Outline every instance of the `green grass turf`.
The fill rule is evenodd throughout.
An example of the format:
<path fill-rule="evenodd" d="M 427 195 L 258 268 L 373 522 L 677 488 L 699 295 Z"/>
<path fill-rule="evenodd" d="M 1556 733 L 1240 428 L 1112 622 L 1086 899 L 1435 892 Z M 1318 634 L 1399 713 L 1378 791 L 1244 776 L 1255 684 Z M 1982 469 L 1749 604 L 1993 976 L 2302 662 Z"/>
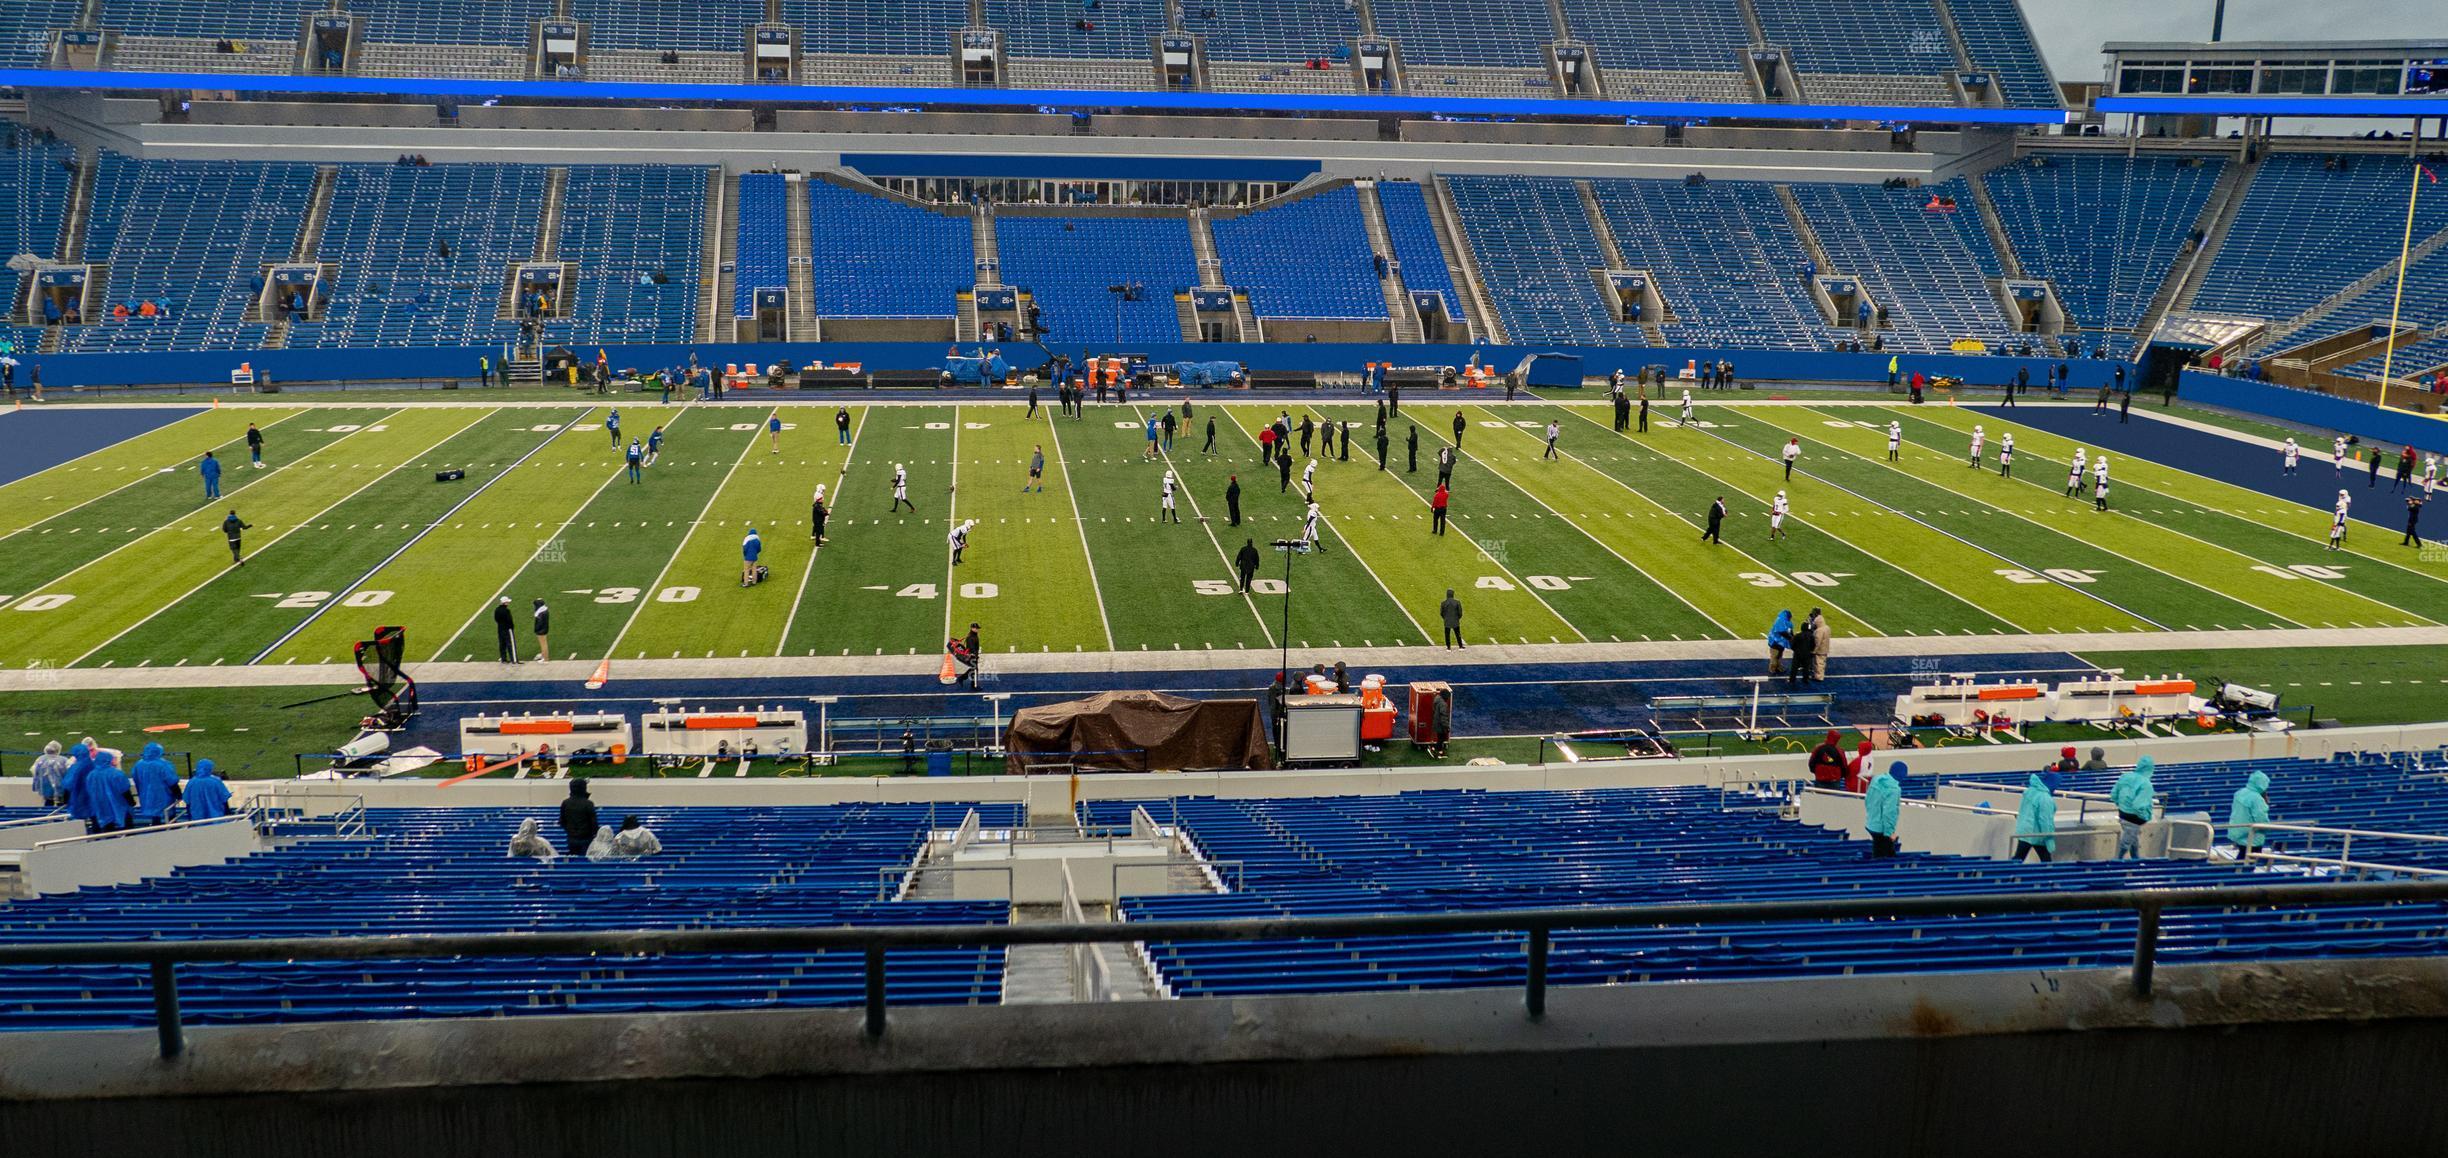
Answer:
<path fill-rule="evenodd" d="M 1432 536 L 1426 495 L 1390 473 L 1378 471 L 1365 453 L 1348 462 L 1302 458 L 1295 442 L 1295 496 L 1308 462 L 1316 461 L 1315 491 L 1322 515 L 1342 542 L 1322 545 L 1324 550 L 1352 549 L 1422 624 L 1438 624 L 1438 608 L 1448 589 L 1455 592 L 1463 607 L 1463 635 L 1469 641 L 1493 643 L 1583 642 L 1587 637 L 1558 614 L 1542 595 L 1490 555 L 1488 546 L 1460 521 L 1450 523 L 1446 535 Z M 1484 517 L 1477 522 L 1479 533 L 1495 538 L 1499 532 L 1509 542 L 1519 524 L 1497 527 Z M 1322 455 L 1323 447 L 1313 441 L 1311 455 Z M 1301 413 L 1294 413 L 1295 439 Z"/>
<path fill-rule="evenodd" d="M 552 640 L 556 659 L 602 659 L 640 608 L 652 602 L 694 602 L 735 592 L 740 572 L 736 555 L 698 574 L 674 569 L 679 549 L 723 483 L 751 453 L 761 453 L 763 413 L 678 406 L 633 408 L 625 415 L 619 450 L 600 432 L 600 463 L 617 474 L 551 537 L 559 549 L 538 549 L 516 576 L 469 607 L 476 609 L 510 596 L 524 657 L 533 646 L 527 627 L 531 600 L 541 597 L 553 605 Z M 489 614 L 476 616 L 441 653 L 446 658 L 480 658 L 498 655 L 495 626 Z M 640 483 L 627 481 L 624 454 L 628 440 L 645 438 L 658 423 L 666 432 L 658 464 L 642 470 Z M 636 658 L 634 647 L 613 658 Z"/>
<path fill-rule="evenodd" d="M 2151 508 L 2151 518 L 2192 535 L 2225 543 L 2281 565 L 2308 564 L 2335 566 L 2343 562 L 2325 551 L 2330 510 L 2291 502 L 2129 456 L 2112 463 L 2112 480 L 2120 496 L 2137 496 L 2129 505 Z M 2347 536 L 2346 552 L 2383 566 L 2350 565 L 2336 585 L 2435 621 L 2448 621 L 2448 558 L 2426 559 L 2360 523 Z M 2018 424 L 1990 423 L 1992 435 L 2012 428 L 2018 440 L 2018 458 L 2027 448 L 2054 461 L 2059 483 L 2076 442 Z M 1962 437 L 1979 418 L 1959 410 L 1926 410 L 1921 417 Z M 2279 470 L 2279 454 L 2267 451 L 2270 470 Z M 2308 461 L 2300 469 L 2312 471 L 2318 468 Z"/>
<path fill-rule="evenodd" d="M 1851 499 L 1809 477 L 1783 481 L 1779 465 L 1752 457 L 1733 465 L 1706 459 L 1715 472 L 1672 456 L 1676 448 L 1714 453 L 1723 444 L 1653 418 L 1651 432 L 1640 434 L 1635 423 L 1621 435 L 1581 414 L 1566 429 L 1583 460 L 1626 485 L 1672 504 L 1694 546 L 1709 502 L 1725 496 L 1730 511 L 1722 535 L 1729 540 L 1717 570 L 1695 581 L 1741 591 L 1747 602 L 1746 634 L 1764 633 L 1776 610 L 1792 609 L 1795 602 L 1841 601 L 1841 610 L 1890 635 L 2002 633 L 2014 626 L 1889 561 L 1910 559 L 1923 568 L 1966 552 L 1962 545 L 1910 521 L 1880 510 L 1862 511 L 1844 523 L 1841 536 L 1789 515 L 1785 540 L 1766 540 L 1768 502 L 1783 488 L 1797 511 L 1826 510 Z M 1717 407 L 1710 422 L 1736 421 L 1732 413 Z"/>
<path fill-rule="evenodd" d="M 1541 437 L 1486 417 L 1490 412 L 1473 408 L 1467 417 L 1480 423 L 1470 453 L 1457 455 L 1449 496 L 1452 527 L 1472 533 L 1508 571 L 1498 578 L 1534 589 L 1587 638 L 1600 642 L 1736 637 L 1735 621 L 1706 615 L 1705 606 L 1666 587 L 1646 565 L 1686 544 L 1681 536 L 1661 536 L 1612 517 L 1610 507 L 1621 505 L 1621 489 L 1573 460 L 1541 461 Z M 1409 424 L 1388 421 L 1390 474 L 1426 503 L 1436 487 L 1435 452 L 1450 444 L 1451 428 L 1422 429 L 1422 471 L 1409 472 L 1407 451 L 1396 453 L 1392 439 L 1397 429 L 1407 438 Z M 1374 458 L 1374 409 L 1332 408 L 1330 414 L 1349 423 L 1363 441 L 1361 457 Z"/>
<path fill-rule="evenodd" d="M 902 654 L 937 651 L 944 645 L 947 611 L 941 588 L 947 576 L 953 407 L 869 407 L 859 421 L 849 470 L 833 498 L 827 545 L 816 553 L 782 653 L 796 656 Z M 907 466 L 909 506 L 890 513 L 894 464 Z"/>
<path fill-rule="evenodd" d="M 1158 406 L 1100 407 L 1082 419 L 1057 418 L 1046 421 L 1049 472 L 1058 449 L 1079 512 L 1078 535 L 1085 535 L 1087 555 L 1094 560 L 1117 650 L 1190 648 L 1268 648 L 1276 642 L 1270 625 L 1260 620 L 1255 599 L 1238 593 L 1236 581 L 1221 595 L 1201 595 L 1198 584 L 1214 585 L 1235 575 L 1220 528 L 1201 519 L 1202 512 L 1224 523 L 1223 483 L 1190 473 L 1186 459 L 1197 458 L 1201 438 L 1184 439 L 1177 430 L 1175 451 L 1151 461 L 1140 424 L 1163 411 Z M 1159 519 L 1162 475 L 1169 469 L 1175 471 L 1178 526 Z M 1000 467 L 992 476 L 993 485 L 1017 492 L 1026 470 Z M 1194 408 L 1192 420 L 1203 429 L 1204 417 Z M 1054 496 L 1049 494 L 1024 496 L 1030 502 Z M 1237 552 L 1242 539 L 1234 538 L 1228 548 Z"/>
<path fill-rule="evenodd" d="M 318 516 L 313 526 L 259 551 L 244 568 L 227 569 L 199 590 L 102 650 L 97 657 L 124 666 L 243 664 L 304 623 L 321 615 L 379 619 L 397 592 L 374 586 L 353 586 L 402 545 L 550 435 L 530 428 L 539 424 L 561 425 L 580 411 L 519 411 L 517 423 L 488 408 L 471 407 L 440 412 L 458 416 L 465 428 L 376 483 Z M 466 479 L 446 484 L 433 481 L 434 471 L 464 469 Z"/>
<path fill-rule="evenodd" d="M 2227 412 L 2189 404 L 2179 400 L 2169 407 L 2151 407 L 2149 412 L 2160 413 L 2253 436 L 2280 442 L 2294 436 L 2301 442 L 2308 441 L 2307 430 L 2314 431 L 2322 439 L 2333 437 L 2336 432 L 2317 427 L 2299 428 L 2284 426 Z"/>
<path fill-rule="evenodd" d="M 1981 470 L 1967 466 L 1969 437 L 1909 415 L 1903 419 L 1907 445 L 1925 453 L 1906 455 L 1907 464 L 1951 489 L 2027 519 L 2049 525 L 2205 589 L 2220 592 L 2267 613 L 2313 628 L 2359 625 L 2411 626 L 2425 621 L 2339 588 L 2270 573 L 2268 560 L 2240 553 L 2221 542 L 2186 535 L 2163 525 L 2165 499 L 2146 490 L 2128 491 L 2111 468 L 2110 512 L 2102 516 L 2089 501 L 2088 475 L 2078 498 L 2066 498 L 2063 485 L 2069 464 L 2018 448 L 2013 476 L 2001 475 L 1995 466 L 2004 431 L 1989 431 Z M 1800 413 L 1830 416 L 1864 412 L 1814 409 Z"/>
<path fill-rule="evenodd" d="M 37 521 L 26 523 L 21 531 L 0 538 L 0 603 L 87 564 L 209 506 L 194 464 L 201 454 L 200 448 L 164 474 L 161 466 L 130 467 L 136 473 L 117 476 L 122 485 Z M 221 496 L 236 503 L 244 489 L 279 473 L 249 469 L 245 456 L 242 423 L 214 425 L 212 433 L 228 437 L 212 449 L 235 464 L 225 466 Z M 91 492 L 91 484 L 79 472 L 110 469 L 69 463 L 54 469 L 71 473 L 58 489 L 63 496 Z M 39 506 L 52 488 L 40 486 L 50 471 L 11 485 L 41 487 L 19 496 L 29 506 Z M 291 449 L 307 449 L 340 436 L 332 434 L 302 435 L 310 445 Z M 138 452 L 130 450 L 129 461 L 144 463 L 157 461 Z M 11 507 L 0 506 L 0 512 L 15 513 Z"/>
<path fill-rule="evenodd" d="M 454 513 L 447 526 L 437 526 L 365 580 L 363 588 L 395 592 L 374 614 L 350 609 L 320 616 L 264 662 L 323 662 L 347 656 L 368 627 L 386 623 L 407 628 L 407 657 L 412 663 L 435 659 L 469 620 L 483 611 L 491 596 L 599 485 L 610 482 L 616 469 L 605 455 L 599 410 L 586 411 L 573 421 L 567 411 L 534 412 L 508 408 L 485 420 L 498 427 L 544 435 L 535 427 L 550 426 L 557 432 L 525 462 L 507 469 Z M 494 655 L 489 638 L 483 655 Z"/>
<path fill-rule="evenodd" d="M 948 604 L 944 638 L 965 634 L 969 623 L 980 623 L 981 648 L 997 652 L 1096 651 L 1113 649 L 1117 642 L 1107 628 L 1107 615 L 1116 600 L 1100 601 L 1101 583 L 1092 572 L 1067 466 L 1053 449 L 1047 412 L 1025 418 L 1025 407 L 969 406 L 957 409 L 955 437 L 960 468 L 952 503 L 953 522 L 976 520 L 961 566 L 947 566 L 943 585 Z M 1043 493 L 1020 493 L 1034 446 L 1046 445 L 1047 466 Z"/>
<path fill-rule="evenodd" d="M 2096 651 L 2079 657 L 2103 668 L 2122 668 L 2135 677 L 2181 674 L 2202 682 L 2225 680 L 2280 694 L 2283 708 L 2310 707 L 2317 716 L 2353 726 L 2435 721 L 2443 718 L 2444 686 L 2437 647 L 2379 646 L 2362 648 L 2284 648 L 2125 653 Z"/>
<path fill-rule="evenodd" d="M 331 749 L 354 736 L 368 701 L 358 695 L 292 709 L 287 705 L 331 694 L 335 688 L 286 686 L 177 689 L 31 690 L 0 695 L 0 748 L 38 750 L 46 740 L 57 739 L 65 745 L 87 735 L 132 754 L 148 740 L 159 740 L 166 750 L 214 760 L 217 770 L 229 778 L 272 779 L 296 775 L 295 753 Z M 187 722 L 193 730 L 146 736 L 144 727 Z M 24 775 L 28 757 L 7 757 L 7 774 Z"/>
<path fill-rule="evenodd" d="M 831 412 L 808 408 L 784 410 L 778 452 L 770 432 L 760 430 L 670 564 L 668 575 L 650 585 L 656 590 L 678 584 L 700 586 L 700 598 L 686 603 L 641 598 L 614 652 L 617 658 L 773 655 L 779 648 L 814 551 L 808 510 L 816 485 L 838 489 L 848 449 L 837 441 Z M 758 530 L 770 579 L 754 588 L 738 588 L 742 541 L 751 526 Z M 766 411 L 710 411 L 700 408 L 677 422 L 682 427 L 710 425 L 696 419 L 721 416 L 736 424 L 762 425 Z M 583 611 L 591 609 L 593 596 L 561 595 Z M 560 641 L 556 602 L 556 658 Z M 573 575 L 564 564 L 555 573 Z"/>
<path fill-rule="evenodd" d="M 1435 607 L 1409 608 L 1399 605 L 1361 559 L 1338 540 L 1339 549 L 1293 557 L 1272 548 L 1273 541 L 1298 537 L 1303 507 L 1297 488 L 1283 490 L 1278 468 L 1260 462 L 1256 435 L 1281 407 L 1200 405 L 1194 409 L 1197 436 L 1179 441 L 1169 458 L 1192 498 L 1204 509 L 1222 552 L 1235 556 L 1245 543 L 1256 545 L 1262 561 L 1250 596 L 1199 596 L 1204 601 L 1244 600 L 1263 624 L 1263 647 L 1287 641 L 1296 646 L 1383 646 L 1423 644 L 1437 639 Z M 1231 526 L 1224 493 L 1234 475 L 1242 483 L 1242 526 Z M 1203 454 L 1206 420 L 1216 418 L 1217 443 L 1214 455 Z M 1120 420 L 1099 407 L 1078 426 Z M 1293 569 L 1290 587 L 1283 585 L 1287 561 Z M 1221 563 L 1215 577 L 1238 574 Z M 1332 534 L 1336 527 L 1329 519 L 1324 532 Z"/>
<path fill-rule="evenodd" d="M 248 552 L 261 551 L 312 522 L 328 509 L 452 433 L 465 418 L 440 409 L 415 415 L 360 412 L 346 415 L 366 423 L 280 466 L 242 472 L 263 478 L 207 506 L 47 584 L 35 594 L 69 595 L 70 602 L 16 623 L 0 646 L 0 662 L 65 664 L 79 661 L 149 615 L 185 597 L 233 566 L 219 525 L 231 508 L 252 526 L 244 539 Z M 300 430 L 300 438 L 267 451 L 268 463 L 328 435 Z M 11 606 L 21 612 L 36 601 L 30 597 Z"/>
<path fill-rule="evenodd" d="M 2230 599 L 2179 583 L 2085 539 L 2004 513 L 1930 480 L 1931 476 L 1967 470 L 1963 461 L 1905 445 L 1901 464 L 1885 464 L 1885 434 L 1845 424 L 1831 428 L 1824 419 L 1749 411 L 1752 421 L 1710 432 L 1768 459 L 1778 456 L 1789 434 L 1801 436 L 1804 451 L 1796 471 L 1813 475 L 1979 547 L 1997 558 L 1986 575 L 1958 572 L 1949 582 L 1950 589 L 1983 605 L 2015 606 L 2021 590 L 2060 580 L 2125 612 L 2175 630 L 2193 626 L 2271 624 L 2271 617 Z M 2046 568 L 2091 574 L 2091 584 L 2045 578 Z M 2014 581 L 2026 577 L 2041 578 L 2039 583 Z"/>
<path fill-rule="evenodd" d="M 228 467 L 235 446 L 237 465 L 244 467 L 243 424 L 250 418 L 267 428 L 302 411 L 296 408 L 252 413 L 233 422 L 226 412 L 201 412 L 0 487 L 0 540 L 52 520 L 63 526 L 125 523 L 122 506 L 103 504 L 132 492 L 175 491 L 190 498 L 202 495 L 201 479 L 193 471 L 205 451 L 215 451 Z M 225 470 L 224 489 L 234 480 Z M 0 580 L 0 591 L 15 590 Z M 59 518 L 75 511 L 68 521 Z"/>

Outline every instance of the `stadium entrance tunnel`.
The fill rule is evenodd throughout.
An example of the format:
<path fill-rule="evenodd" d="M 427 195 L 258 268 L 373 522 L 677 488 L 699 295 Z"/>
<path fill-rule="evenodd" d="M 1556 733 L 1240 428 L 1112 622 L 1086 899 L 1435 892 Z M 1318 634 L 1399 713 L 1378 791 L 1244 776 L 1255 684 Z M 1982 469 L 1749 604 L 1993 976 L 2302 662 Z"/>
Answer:
<path fill-rule="evenodd" d="M 2430 1086 L 2448 1058 L 2448 959 L 2366 959 L 2163 968 L 2151 999 L 2136 1000 L 2123 970 L 2028 971 L 1559 988 L 1533 1021 L 1517 989 L 1044 1006 L 895 1008 L 887 1035 L 867 1039 L 858 1010 L 607 1015 L 197 1028 L 182 1059 L 160 1062 L 151 1030 L 0 1034 L 0 1128 L 18 1153 L 239 1154 L 311 1138 L 322 1152 L 423 1158 L 461 1138 L 503 1153 L 598 1152 L 750 1155 L 992 1148 L 1019 1153 L 1110 1150 L 1114 1138 L 1144 1137 L 1184 1154 L 1636 1153 L 1907 1155 L 1987 1150 L 2007 1131 L 2029 1152 L 2232 1154 L 2239 1128 L 2270 1153 L 2438 1153 L 2448 1146 L 2448 1119 Z"/>

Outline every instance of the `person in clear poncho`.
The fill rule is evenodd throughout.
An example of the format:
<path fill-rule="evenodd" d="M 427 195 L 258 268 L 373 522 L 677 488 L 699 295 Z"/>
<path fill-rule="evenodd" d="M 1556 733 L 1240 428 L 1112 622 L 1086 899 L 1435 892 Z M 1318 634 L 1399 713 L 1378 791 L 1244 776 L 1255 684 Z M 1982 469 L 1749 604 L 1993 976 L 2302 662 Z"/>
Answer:
<path fill-rule="evenodd" d="M 662 845 L 653 832 L 642 825 L 635 815 L 625 817 L 619 830 L 612 838 L 613 854 L 620 859 L 633 859 L 658 854 L 662 851 Z"/>
<path fill-rule="evenodd" d="M 548 841 L 540 835 L 539 824 L 534 817 L 524 819 L 509 845 L 509 856 L 515 858 L 525 857 L 546 861 L 554 859 L 558 854 Z"/>

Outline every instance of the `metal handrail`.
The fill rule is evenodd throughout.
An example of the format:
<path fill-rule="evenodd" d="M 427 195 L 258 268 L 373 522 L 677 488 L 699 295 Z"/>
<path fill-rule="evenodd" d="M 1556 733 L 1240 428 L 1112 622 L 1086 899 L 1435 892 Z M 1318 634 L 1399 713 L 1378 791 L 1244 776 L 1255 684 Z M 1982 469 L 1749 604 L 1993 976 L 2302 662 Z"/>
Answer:
<path fill-rule="evenodd" d="M 161 1054 L 171 1058 L 184 1051 L 175 969 L 182 962 L 395 960 L 444 958 L 751 953 L 857 950 L 863 952 L 865 1033 L 880 1038 L 886 1027 L 886 952 L 890 949 L 1092 943 L 1248 941 L 1523 932 L 1526 950 L 1525 1011 L 1535 1021 L 1545 1016 L 1548 949 L 1555 931 L 1613 927 L 1706 926 L 1780 921 L 2131 911 L 2138 916 L 2130 979 L 2137 998 L 2150 996 L 2161 913 L 2167 910 L 2349 905 L 2400 902 L 2448 903 L 2448 881 L 2392 881 L 2082 892 L 2021 892 L 1482 911 L 1081 924 L 683 929 L 86 942 L 0 945 L 0 965 L 143 964 L 150 967 Z"/>
<path fill-rule="evenodd" d="M 37 850 L 84 842 L 95 842 L 232 822 L 251 822 L 247 815 L 240 813 L 201 820 L 194 820 L 165 824 L 135 826 L 127 828 L 39 842 L 35 846 Z"/>
<path fill-rule="evenodd" d="M 2388 872 L 2427 877 L 2448 877 L 2448 870 L 2345 859 L 2343 854 L 2336 858 L 2276 853 L 2257 850 L 2247 854 L 2246 859 L 2308 866 Z"/>

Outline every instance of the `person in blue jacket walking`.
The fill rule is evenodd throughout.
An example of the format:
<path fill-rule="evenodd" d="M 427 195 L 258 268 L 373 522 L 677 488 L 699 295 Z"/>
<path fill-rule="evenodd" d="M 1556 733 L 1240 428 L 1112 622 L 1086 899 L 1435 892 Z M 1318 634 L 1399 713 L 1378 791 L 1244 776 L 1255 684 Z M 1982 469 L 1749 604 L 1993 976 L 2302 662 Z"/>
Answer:
<path fill-rule="evenodd" d="M 203 759 L 198 761 L 193 775 L 187 783 L 184 794 L 189 820 L 207 820 L 230 815 L 231 792 L 225 782 L 218 776 L 212 759 Z"/>
<path fill-rule="evenodd" d="M 1865 824 L 1871 839 L 1871 857 L 1876 858 L 1891 858 L 1898 854 L 1896 834 L 1900 815 L 1900 779 L 1907 773 L 1907 764 L 1896 760 L 1885 770 L 1872 778 L 1865 790 Z"/>
<path fill-rule="evenodd" d="M 750 526 L 742 542 L 743 563 L 742 586 L 753 586 L 757 581 L 758 560 L 761 554 L 762 543 L 759 534 L 754 528 Z"/>
<path fill-rule="evenodd" d="M 2120 776 L 2111 792 L 2112 803 L 2118 814 L 2119 834 L 2116 859 L 2139 859 L 2139 832 L 2153 817 L 2156 797 L 2154 781 L 2155 759 L 2145 754 L 2139 758 L 2135 767 Z"/>
<path fill-rule="evenodd" d="M 2013 859 L 2020 862 L 2035 852 L 2043 863 L 2052 862 L 2057 808 L 2052 793 L 2043 777 L 2035 772 L 2027 778 L 2027 786 L 2020 799 L 2016 828 L 2016 839 Z"/>
<path fill-rule="evenodd" d="M 175 768 L 165 756 L 161 744 L 148 742 L 130 770 L 136 797 L 133 819 L 139 825 L 151 826 L 165 823 L 180 795 L 180 782 Z"/>
<path fill-rule="evenodd" d="M 115 758 L 107 750 L 97 754 L 92 771 L 87 774 L 84 787 L 84 795 L 90 814 L 89 823 L 95 833 L 120 831 L 129 827 L 132 812 L 133 792 L 129 776 L 117 767 Z"/>
<path fill-rule="evenodd" d="M 1767 635 L 1770 663 L 1768 674 L 1772 676 L 1783 674 L 1785 656 L 1792 643 L 1794 627 L 1791 610 L 1787 609 L 1779 611 Z"/>
<path fill-rule="evenodd" d="M 2270 816 L 2267 799 L 2270 780 L 2266 773 L 2257 771 L 2251 774 L 2246 784 L 2236 791 L 2231 801 L 2227 832 L 2228 840 L 2237 846 L 2240 859 L 2261 847 L 2265 842 L 2265 835 L 2249 826 L 2269 822 Z"/>
<path fill-rule="evenodd" d="M 220 498 L 220 484 L 222 473 L 222 466 L 212 451 L 206 451 L 198 467 L 205 489 L 205 496 L 208 500 Z"/>

